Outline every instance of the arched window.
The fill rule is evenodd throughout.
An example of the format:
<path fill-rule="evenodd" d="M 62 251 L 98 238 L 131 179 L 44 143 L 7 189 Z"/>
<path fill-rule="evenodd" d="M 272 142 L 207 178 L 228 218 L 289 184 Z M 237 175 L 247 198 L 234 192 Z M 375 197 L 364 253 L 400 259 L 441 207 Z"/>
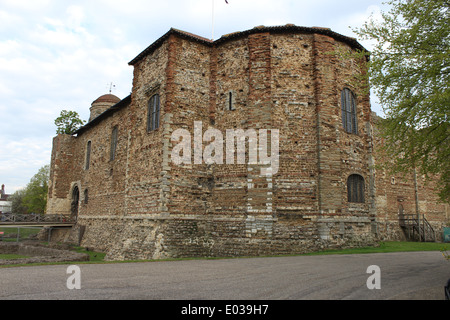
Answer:
<path fill-rule="evenodd" d="M 88 170 L 90 166 L 91 147 L 91 141 L 88 141 L 87 146 L 86 152 L 86 156 L 85 169 Z"/>
<path fill-rule="evenodd" d="M 341 91 L 341 102 L 342 118 L 343 126 L 346 132 L 356 134 L 358 133 L 357 127 L 356 104 L 356 100 L 354 95 L 352 91 L 347 88 Z"/>
<path fill-rule="evenodd" d="M 117 146 L 118 138 L 118 128 L 119 127 L 115 126 L 112 131 L 111 140 L 110 158 L 110 161 L 113 161 L 115 158 Z"/>
<path fill-rule="evenodd" d="M 351 175 L 350 175 L 347 181 L 348 202 L 360 203 L 364 203 L 365 201 L 364 196 L 365 188 L 365 184 L 364 179 L 362 176 L 355 174 Z"/>
<path fill-rule="evenodd" d="M 149 132 L 153 131 L 159 128 L 160 112 L 160 98 L 159 94 L 156 94 L 151 97 L 148 106 L 147 131 Z"/>

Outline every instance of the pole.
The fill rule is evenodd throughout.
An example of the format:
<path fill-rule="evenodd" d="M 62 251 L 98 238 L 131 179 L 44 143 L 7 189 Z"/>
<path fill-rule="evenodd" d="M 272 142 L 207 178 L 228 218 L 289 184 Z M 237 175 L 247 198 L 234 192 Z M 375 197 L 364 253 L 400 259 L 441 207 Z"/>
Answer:
<path fill-rule="evenodd" d="M 212 0 L 212 41 L 214 41 L 214 26 L 215 20 L 214 18 L 215 14 L 214 1 L 216 0 Z"/>
<path fill-rule="evenodd" d="M 421 235 L 420 228 L 420 213 L 419 209 L 418 192 L 417 173 L 415 166 L 414 165 L 413 176 L 414 180 L 415 198 L 415 204 L 417 220 L 419 236 L 419 242 L 420 240 Z"/>

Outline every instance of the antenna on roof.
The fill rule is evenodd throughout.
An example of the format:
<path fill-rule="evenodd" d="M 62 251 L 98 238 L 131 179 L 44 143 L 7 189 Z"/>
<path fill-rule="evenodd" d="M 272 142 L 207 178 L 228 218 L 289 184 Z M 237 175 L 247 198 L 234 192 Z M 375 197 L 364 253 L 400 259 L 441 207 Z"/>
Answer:
<path fill-rule="evenodd" d="M 212 0 L 212 39 L 210 40 L 214 41 L 214 33 L 215 17 L 215 4 L 214 6 L 215 0 Z M 228 4 L 229 4 L 228 1 L 229 0 L 225 0 L 225 3 Z"/>
<path fill-rule="evenodd" d="M 214 41 L 214 22 L 215 24 L 214 17 L 215 13 L 214 4 L 215 0 L 212 0 L 212 36 L 211 40 Z"/>
<path fill-rule="evenodd" d="M 111 95 L 113 88 L 117 87 L 111 82 L 112 83 L 108 84 L 109 88 L 109 92 Z"/>

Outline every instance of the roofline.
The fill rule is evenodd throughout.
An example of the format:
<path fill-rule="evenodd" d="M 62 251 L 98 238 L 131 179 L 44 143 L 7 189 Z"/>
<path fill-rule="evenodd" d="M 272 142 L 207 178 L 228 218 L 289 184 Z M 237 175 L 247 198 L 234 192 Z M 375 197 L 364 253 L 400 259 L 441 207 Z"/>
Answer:
<path fill-rule="evenodd" d="M 201 43 L 207 46 L 212 47 L 216 45 L 220 45 L 228 41 L 253 34 L 266 32 L 273 33 L 280 33 L 293 32 L 313 34 L 319 34 L 326 35 L 343 42 L 358 50 L 367 51 L 355 38 L 349 37 L 335 32 L 328 28 L 316 27 L 305 27 L 288 24 L 283 26 L 273 26 L 271 27 L 261 26 L 241 32 L 236 32 L 225 35 L 215 41 L 187 32 L 178 29 L 172 28 L 165 34 L 153 43 L 132 60 L 129 63 L 129 65 L 134 65 L 140 61 L 159 47 L 173 34 L 189 40 Z M 73 135 L 80 135 L 117 111 L 123 108 L 131 103 L 131 94 L 125 98 L 76 131 L 75 131 Z"/>
<path fill-rule="evenodd" d="M 343 35 L 339 33 L 333 31 L 329 28 L 321 27 L 310 27 L 298 26 L 291 24 L 287 24 L 283 26 L 259 26 L 245 31 L 232 33 L 224 36 L 214 42 L 216 44 L 220 44 L 229 40 L 244 36 L 247 36 L 252 34 L 264 32 L 277 33 L 295 32 L 299 33 L 316 34 L 320 34 L 329 36 L 348 44 L 354 48 L 367 51 L 355 38 Z"/>
<path fill-rule="evenodd" d="M 134 65 L 141 60 L 146 56 L 151 53 L 166 41 L 170 36 L 170 35 L 175 34 L 181 37 L 208 45 L 212 45 L 213 41 L 209 39 L 187 32 L 177 29 L 171 28 L 167 33 L 154 42 L 131 61 L 130 60 L 129 65 Z"/>
<path fill-rule="evenodd" d="M 231 33 L 223 36 L 217 40 L 213 41 L 209 39 L 187 32 L 178 29 L 172 28 L 165 34 L 153 43 L 132 60 L 129 63 L 129 65 L 134 65 L 140 61 L 159 47 L 173 34 L 180 36 L 180 37 L 195 41 L 211 47 L 222 44 L 228 41 L 253 34 L 266 32 L 273 33 L 280 33 L 293 32 L 326 35 L 345 43 L 356 49 L 368 52 L 355 38 L 343 35 L 333 31 L 329 28 L 317 27 L 309 27 L 297 26 L 292 24 L 288 24 L 283 26 L 260 26 L 244 31 Z"/>
<path fill-rule="evenodd" d="M 82 134 L 86 131 L 95 126 L 104 119 L 105 119 L 113 114 L 117 111 L 122 109 L 131 104 L 131 95 L 130 95 L 125 98 L 113 106 L 109 108 L 98 116 L 83 126 L 73 133 L 73 135 L 78 135 L 78 136 Z"/>

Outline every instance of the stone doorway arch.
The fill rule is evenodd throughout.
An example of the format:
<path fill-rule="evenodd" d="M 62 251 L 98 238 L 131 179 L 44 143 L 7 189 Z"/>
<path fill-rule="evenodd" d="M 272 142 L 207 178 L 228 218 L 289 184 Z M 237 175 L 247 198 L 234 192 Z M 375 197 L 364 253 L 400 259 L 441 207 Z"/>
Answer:
<path fill-rule="evenodd" d="M 77 219 L 78 216 L 79 206 L 80 192 L 78 186 L 75 186 L 72 192 L 71 211 L 71 217 L 75 219 Z"/>

